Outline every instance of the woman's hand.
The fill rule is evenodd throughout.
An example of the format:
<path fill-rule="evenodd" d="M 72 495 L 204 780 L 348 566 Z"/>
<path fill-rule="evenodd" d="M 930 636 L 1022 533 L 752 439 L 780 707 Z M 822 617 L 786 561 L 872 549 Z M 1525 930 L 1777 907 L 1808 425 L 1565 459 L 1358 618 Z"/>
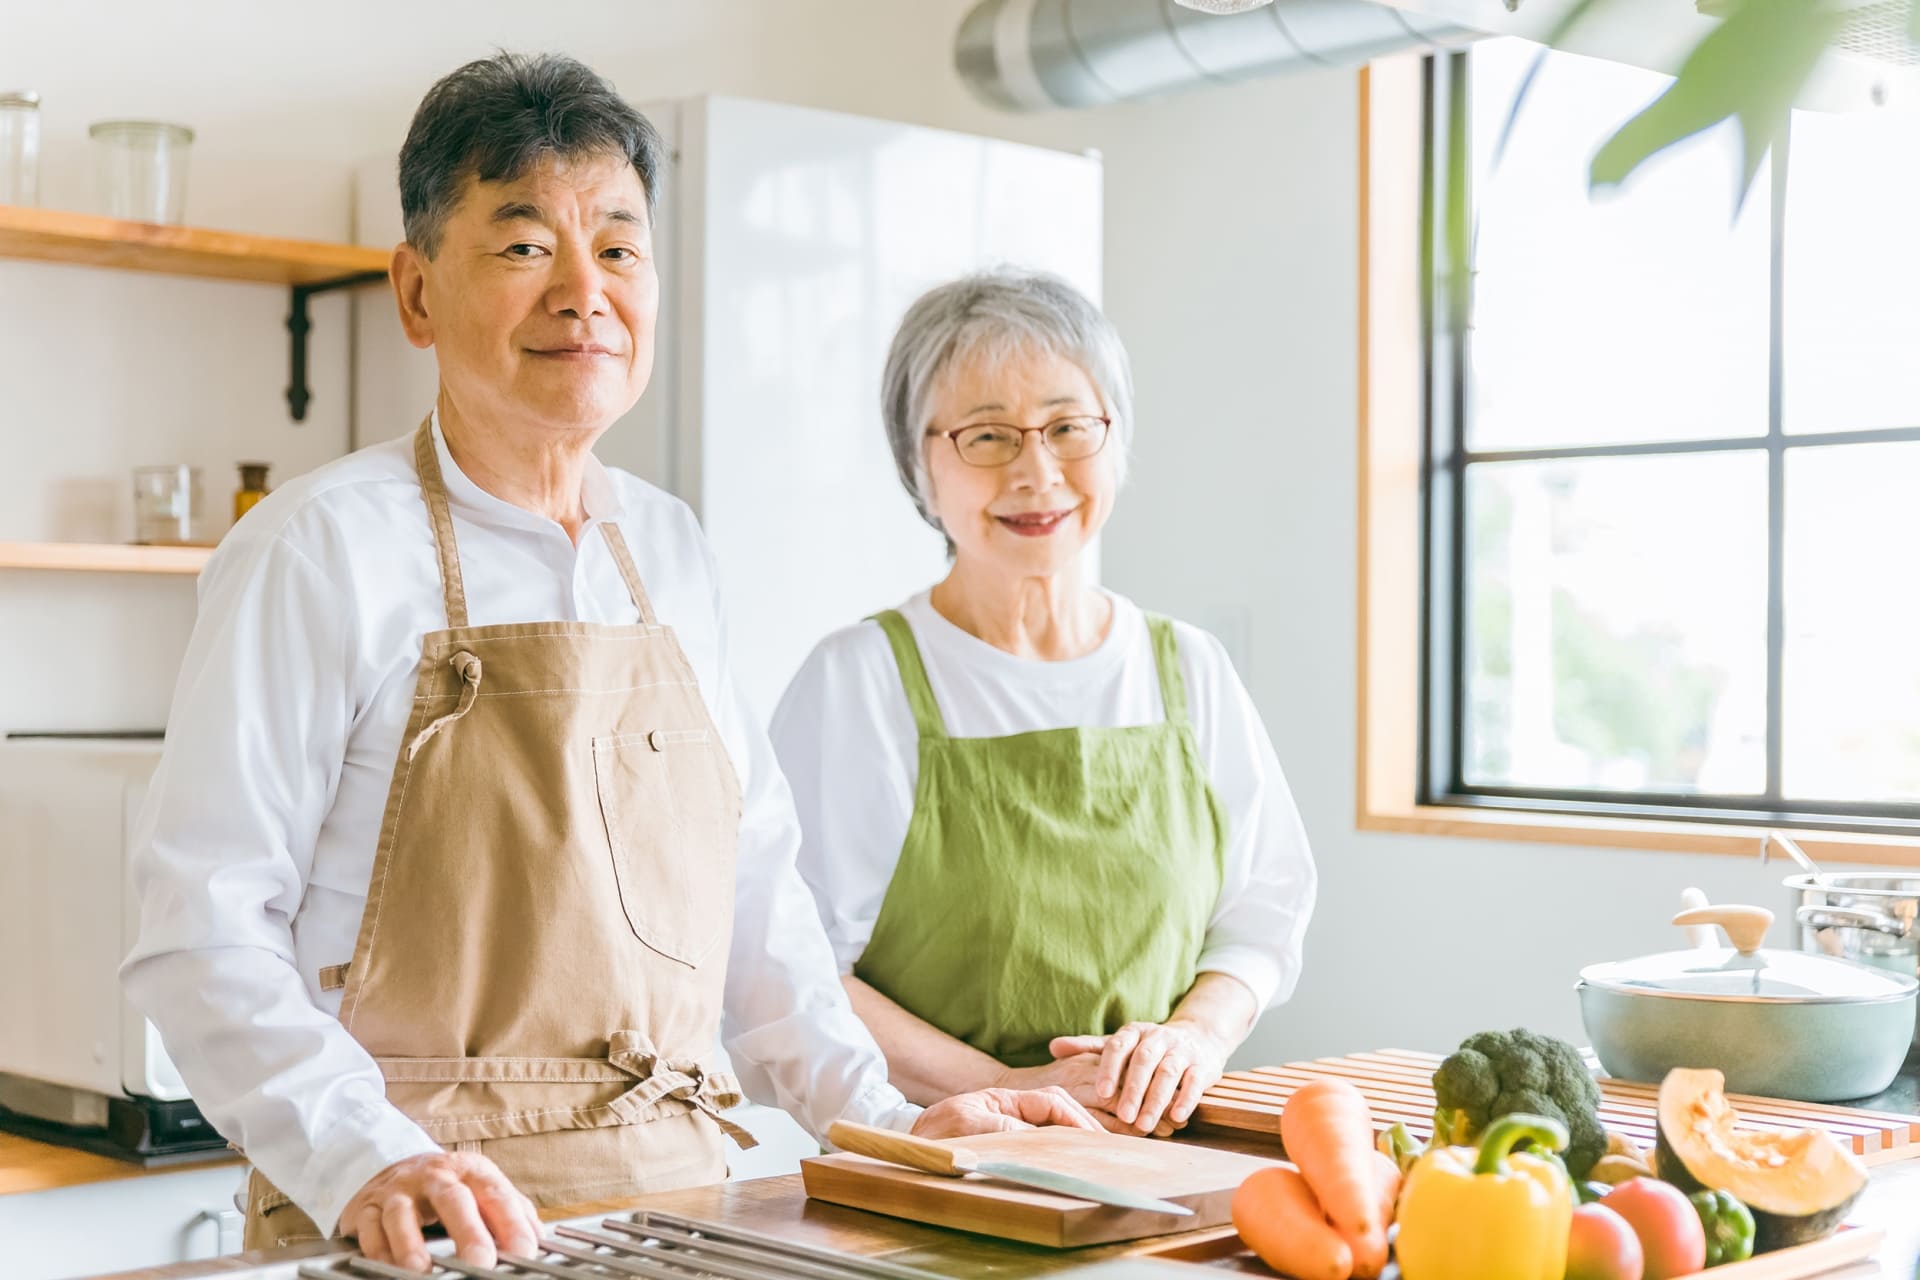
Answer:
<path fill-rule="evenodd" d="M 1083 1052 L 1036 1066 L 1020 1068 L 1002 1068 L 992 1083 L 996 1087 L 1015 1090 L 1062 1089 L 1103 1123 L 1104 1127 L 1113 1128 L 1100 1113 L 1110 1102 L 1100 1097 L 1097 1088 L 1099 1061 L 1097 1053 Z"/>
<path fill-rule="evenodd" d="M 1184 1126 L 1206 1090 L 1219 1080 L 1229 1050 L 1199 1024 L 1176 1019 L 1163 1024 L 1130 1022 L 1107 1036 L 1071 1036 L 1055 1038 L 1049 1046 L 1058 1067 L 1075 1063 L 1082 1074 L 1092 1062 L 1094 1106 L 1108 1111 L 1130 1131 L 1143 1136 Z"/>

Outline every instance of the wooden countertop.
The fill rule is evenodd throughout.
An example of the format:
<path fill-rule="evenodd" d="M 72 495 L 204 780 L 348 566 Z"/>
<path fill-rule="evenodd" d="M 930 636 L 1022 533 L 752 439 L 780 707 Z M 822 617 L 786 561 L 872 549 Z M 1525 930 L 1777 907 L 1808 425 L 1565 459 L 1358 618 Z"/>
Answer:
<path fill-rule="evenodd" d="M 0 1195 L 36 1192 L 108 1181 L 161 1175 L 242 1162 L 237 1154 L 211 1157 L 205 1160 L 148 1168 L 128 1161 L 51 1144 L 0 1131 Z"/>
<path fill-rule="evenodd" d="M 808 1200 L 797 1174 L 621 1200 L 570 1206 L 542 1214 L 549 1220 L 655 1209 L 732 1225 L 818 1247 L 892 1260 L 949 1275 L 991 1276 L 998 1280 L 1041 1277 L 1114 1257 L 1179 1253 L 1180 1259 L 1226 1269 L 1240 1269 L 1227 1240 L 1229 1228 L 1079 1250 L 1060 1251 L 954 1232 Z M 1864 1263 L 1840 1273 L 1850 1280 L 1877 1275 L 1892 1280 L 1913 1280 L 1920 1244 L 1920 1160 L 1875 1167 L 1869 1189 L 1850 1218 L 1855 1224 L 1884 1228 L 1888 1235 L 1874 1266 Z M 198 1280 L 273 1262 L 284 1262 L 334 1251 L 324 1244 L 123 1273 L 112 1280 Z M 1230 1143 L 1238 1150 L 1262 1150 L 1242 1140 Z"/>

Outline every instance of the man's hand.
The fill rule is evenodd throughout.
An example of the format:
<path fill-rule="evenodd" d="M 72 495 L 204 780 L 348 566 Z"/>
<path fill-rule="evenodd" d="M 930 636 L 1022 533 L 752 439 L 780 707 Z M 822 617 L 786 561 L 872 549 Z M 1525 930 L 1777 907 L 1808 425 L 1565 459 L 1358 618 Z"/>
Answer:
<path fill-rule="evenodd" d="M 496 1267 L 501 1251 L 524 1256 L 536 1253 L 542 1229 L 532 1202 L 518 1191 L 490 1159 L 471 1153 L 441 1152 L 404 1158 L 375 1175 L 345 1206 L 338 1229 L 356 1236 L 361 1251 L 371 1259 L 426 1273 L 431 1264 L 421 1227 L 440 1222 L 455 1242 L 460 1258 L 479 1267 Z"/>
<path fill-rule="evenodd" d="M 1130 1022 L 1110 1035 L 1058 1037 L 1049 1046 L 1057 1061 L 1098 1057 L 1094 1088 L 1098 1104 L 1139 1135 L 1184 1126 L 1206 1090 L 1220 1079 L 1228 1051 L 1197 1024 L 1175 1020 L 1164 1024 Z"/>
<path fill-rule="evenodd" d="M 911 1132 L 921 1137 L 940 1138 L 1025 1129 L 1053 1125 L 1098 1130 L 1102 1127 L 1061 1087 L 1026 1090 L 995 1088 L 951 1096 L 926 1109 L 916 1121 Z"/>

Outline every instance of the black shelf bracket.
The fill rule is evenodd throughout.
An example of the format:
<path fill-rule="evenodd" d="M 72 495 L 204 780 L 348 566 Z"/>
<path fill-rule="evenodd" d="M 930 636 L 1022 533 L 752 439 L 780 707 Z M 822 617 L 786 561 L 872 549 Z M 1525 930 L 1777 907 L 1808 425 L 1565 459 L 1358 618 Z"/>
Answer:
<path fill-rule="evenodd" d="M 290 382 L 285 394 L 294 422 L 304 421 L 311 396 L 307 375 L 308 334 L 311 328 L 308 300 L 314 295 L 386 281 L 389 275 L 383 271 L 366 271 L 308 284 L 291 285 L 290 311 L 286 323 L 290 336 Z"/>

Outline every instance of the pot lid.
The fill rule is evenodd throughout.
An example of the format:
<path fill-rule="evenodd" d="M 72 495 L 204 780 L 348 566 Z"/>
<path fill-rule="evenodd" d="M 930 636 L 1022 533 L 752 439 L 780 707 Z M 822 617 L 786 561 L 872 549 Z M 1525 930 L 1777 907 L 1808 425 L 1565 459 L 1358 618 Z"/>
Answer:
<path fill-rule="evenodd" d="M 1920 986 L 1915 977 L 1847 960 L 1812 953 L 1766 949 L 1759 945 L 1773 920 L 1773 912 L 1751 905 L 1698 906 L 1673 916 L 1672 923 L 1711 938 L 1711 927 L 1719 927 L 1734 945 L 1730 947 L 1705 946 L 1590 966 L 1582 971 L 1581 980 L 1588 985 L 1624 993 L 1725 1001 L 1783 1003 L 1870 1003 L 1911 999 Z"/>
<path fill-rule="evenodd" d="M 1581 979 L 1592 986 L 1629 993 L 1689 998 L 1784 1003 L 1870 1003 L 1911 998 L 1920 985 L 1913 977 L 1851 961 L 1808 953 L 1767 949 L 1743 952 L 1729 946 L 1666 952 L 1625 961 L 1592 965 L 1582 971 Z"/>

